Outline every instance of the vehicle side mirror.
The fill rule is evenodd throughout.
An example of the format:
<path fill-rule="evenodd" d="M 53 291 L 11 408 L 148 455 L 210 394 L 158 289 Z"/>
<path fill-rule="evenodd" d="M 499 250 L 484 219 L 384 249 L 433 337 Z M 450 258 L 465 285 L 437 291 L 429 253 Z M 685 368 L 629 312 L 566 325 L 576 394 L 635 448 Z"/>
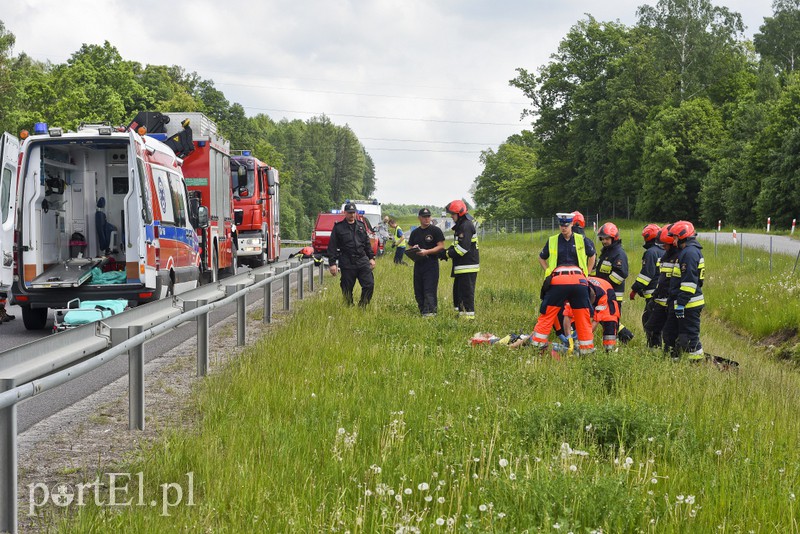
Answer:
<path fill-rule="evenodd" d="M 274 196 L 275 194 L 275 187 L 273 186 L 269 186 L 268 190 L 268 194 L 271 196 Z"/>
<path fill-rule="evenodd" d="M 209 225 L 209 215 L 208 208 L 204 206 L 199 206 L 197 213 L 197 220 L 198 224 L 197 225 L 198 228 L 207 228 Z"/>
<path fill-rule="evenodd" d="M 234 224 L 238 226 L 242 224 L 243 222 L 244 213 L 242 209 L 238 209 L 234 210 Z"/>
<path fill-rule="evenodd" d="M 277 182 L 276 177 L 277 171 L 274 169 L 270 168 L 267 172 L 267 181 L 268 185 L 270 188 L 274 187 Z"/>

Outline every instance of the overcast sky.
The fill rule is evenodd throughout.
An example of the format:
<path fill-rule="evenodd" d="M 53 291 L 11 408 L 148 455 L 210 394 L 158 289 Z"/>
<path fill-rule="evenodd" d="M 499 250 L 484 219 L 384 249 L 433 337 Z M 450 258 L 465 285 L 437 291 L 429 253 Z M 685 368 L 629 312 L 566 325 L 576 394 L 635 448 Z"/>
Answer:
<path fill-rule="evenodd" d="M 518 90 L 508 86 L 518 66 L 532 71 L 545 64 L 571 26 L 589 13 L 599 20 L 635 24 L 637 7 L 645 0 L 527 0 L 265 0 L 192 0 L 16 0 L 3 2 L 0 19 L 16 38 L 15 55 L 24 52 L 36 59 L 62 63 L 83 44 L 102 44 L 107 39 L 125 58 L 145 64 L 177 65 L 215 83 L 231 103 L 240 103 L 248 114 L 265 113 L 274 119 L 305 119 L 324 113 L 336 124 L 349 124 L 376 162 L 377 197 L 381 202 L 443 205 L 453 199 L 466 197 L 475 177 L 481 173 L 480 150 L 496 147 L 509 136 L 529 126 L 519 118 L 527 102 Z M 742 14 L 749 38 L 772 12 L 770 0 L 728 0 L 716 2 Z"/>

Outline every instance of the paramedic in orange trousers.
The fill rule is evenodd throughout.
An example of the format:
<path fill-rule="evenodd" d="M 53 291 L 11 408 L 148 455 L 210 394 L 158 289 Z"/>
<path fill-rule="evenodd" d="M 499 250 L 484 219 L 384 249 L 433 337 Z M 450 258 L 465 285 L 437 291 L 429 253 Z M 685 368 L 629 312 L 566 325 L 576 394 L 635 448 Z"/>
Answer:
<path fill-rule="evenodd" d="M 539 256 L 539 262 L 545 270 L 546 277 L 543 286 L 540 314 L 531 337 L 531 345 L 544 349 L 547 345 L 548 336 L 559 312 L 566 302 L 571 303 L 578 337 L 578 354 L 588 354 L 594 351 L 587 274 L 593 268 L 596 255 L 595 247 L 588 238 L 572 233 L 573 213 L 557 213 L 561 234 L 551 236 Z"/>

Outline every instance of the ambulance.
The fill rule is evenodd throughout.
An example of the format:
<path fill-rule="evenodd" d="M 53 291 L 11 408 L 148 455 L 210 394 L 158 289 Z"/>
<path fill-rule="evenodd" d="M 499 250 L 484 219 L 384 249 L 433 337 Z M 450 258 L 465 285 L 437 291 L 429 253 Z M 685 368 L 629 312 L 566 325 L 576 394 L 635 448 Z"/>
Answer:
<path fill-rule="evenodd" d="M 72 133 L 37 122 L 32 135 L 22 131 L 19 140 L 6 132 L 1 143 L 0 203 L 2 263 L 0 270 L 0 293 L 4 287 L 12 303 L 20 306 L 25 327 L 30 330 L 45 328 L 49 309 L 65 309 L 72 300 L 126 299 L 131 307 L 197 287 L 201 270 L 197 229 L 209 226 L 208 210 L 189 197 L 181 168 L 182 160 L 164 143 L 127 128 L 113 127 L 107 124 L 83 125 Z"/>

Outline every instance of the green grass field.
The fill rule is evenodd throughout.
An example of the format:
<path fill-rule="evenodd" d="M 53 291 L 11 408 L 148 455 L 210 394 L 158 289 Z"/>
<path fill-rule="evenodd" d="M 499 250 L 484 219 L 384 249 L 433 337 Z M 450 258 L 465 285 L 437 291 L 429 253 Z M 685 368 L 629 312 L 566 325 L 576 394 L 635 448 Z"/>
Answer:
<path fill-rule="evenodd" d="M 469 347 L 468 340 L 477 331 L 529 333 L 535 322 L 542 273 L 535 259 L 546 237 L 514 235 L 483 240 L 475 322 L 460 322 L 451 310 L 449 264 L 442 263 L 439 317 L 419 318 L 411 289 L 411 267 L 393 265 L 387 256 L 378 262 L 375 298 L 367 311 L 342 307 L 337 280 L 326 275 L 324 290 L 298 306 L 293 317 L 223 371 L 202 381 L 189 403 L 199 422 L 196 428 L 177 429 L 121 472 L 143 472 L 144 481 L 185 481 L 187 471 L 194 474 L 193 506 L 177 505 L 164 516 L 160 507 L 80 507 L 60 530 L 73 532 L 536 532 L 798 532 L 800 481 L 800 376 L 794 366 L 777 360 L 753 339 L 800 323 L 797 279 L 764 276 L 764 264 L 728 269 L 734 251 L 706 252 L 708 276 L 702 340 L 707 351 L 740 361 L 739 371 L 723 373 L 711 365 L 674 362 L 644 347 L 639 319 L 643 301 L 625 303 L 624 321 L 637 334 L 632 344 L 616 353 L 554 360 L 529 348 Z M 143 489 L 145 502 L 161 500 L 161 488 L 151 484 Z M 627 243 L 634 276 L 642 250 Z"/>

